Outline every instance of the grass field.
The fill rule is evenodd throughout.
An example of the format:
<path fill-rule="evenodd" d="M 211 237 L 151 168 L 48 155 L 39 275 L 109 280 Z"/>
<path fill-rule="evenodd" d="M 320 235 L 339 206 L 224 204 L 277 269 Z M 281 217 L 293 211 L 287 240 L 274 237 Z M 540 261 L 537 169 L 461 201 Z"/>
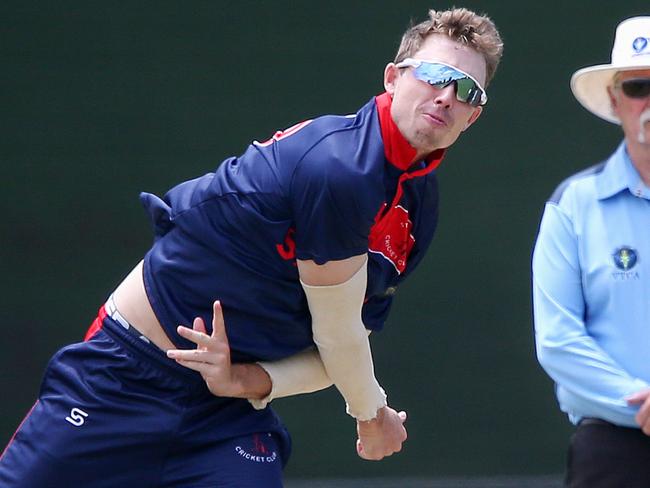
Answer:
<path fill-rule="evenodd" d="M 466 478 L 457 477 L 441 478 L 391 478 L 341 479 L 299 480 L 285 479 L 285 488 L 562 488 L 562 475 L 554 476 L 520 477 L 500 477 Z"/>

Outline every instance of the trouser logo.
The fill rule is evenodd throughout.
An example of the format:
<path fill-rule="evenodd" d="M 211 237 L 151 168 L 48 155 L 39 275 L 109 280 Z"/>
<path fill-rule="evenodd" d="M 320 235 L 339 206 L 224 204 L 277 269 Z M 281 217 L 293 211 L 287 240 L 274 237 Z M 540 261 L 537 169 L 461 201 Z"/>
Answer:
<path fill-rule="evenodd" d="M 247 451 L 239 445 L 234 448 L 238 455 L 250 461 L 261 463 L 270 463 L 274 462 L 277 458 L 277 453 L 274 451 L 267 453 L 270 455 L 263 456 L 255 455 Z"/>
<path fill-rule="evenodd" d="M 276 461 L 277 457 L 277 453 L 269 449 L 262 440 L 258 434 L 253 434 L 253 447 L 248 450 L 239 445 L 234 448 L 237 454 L 248 460 L 259 463 L 271 463 Z M 266 435 L 270 437 L 270 433 Z"/>
<path fill-rule="evenodd" d="M 84 424 L 85 420 L 88 416 L 88 413 L 80 409 L 75 407 L 70 411 L 70 415 L 64 419 L 73 425 L 78 427 Z"/>

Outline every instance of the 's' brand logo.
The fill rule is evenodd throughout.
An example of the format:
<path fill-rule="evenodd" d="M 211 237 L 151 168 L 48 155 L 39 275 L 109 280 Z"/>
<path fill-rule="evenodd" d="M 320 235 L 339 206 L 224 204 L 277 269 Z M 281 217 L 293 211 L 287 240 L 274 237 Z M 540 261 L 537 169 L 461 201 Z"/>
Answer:
<path fill-rule="evenodd" d="M 75 407 L 70 411 L 70 415 L 64 419 L 73 425 L 78 427 L 84 424 L 85 420 L 89 414 L 79 408 Z"/>

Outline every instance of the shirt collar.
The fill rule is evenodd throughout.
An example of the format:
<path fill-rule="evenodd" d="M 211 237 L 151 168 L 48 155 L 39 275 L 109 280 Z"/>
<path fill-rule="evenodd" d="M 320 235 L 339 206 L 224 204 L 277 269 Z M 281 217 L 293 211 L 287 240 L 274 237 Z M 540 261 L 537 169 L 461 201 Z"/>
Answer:
<path fill-rule="evenodd" d="M 643 182 L 638 172 L 634 166 L 630 158 L 624 140 L 607 161 L 604 170 L 597 176 L 597 195 L 599 199 L 606 199 L 626 189 L 635 196 L 650 199 L 650 189 Z"/>
<path fill-rule="evenodd" d="M 382 139 L 384 144 L 384 151 L 386 159 L 393 165 L 403 171 L 408 170 L 412 165 L 417 151 L 411 146 L 398 129 L 391 115 L 392 97 L 386 92 L 375 97 L 375 101 L 378 113 L 381 130 Z M 438 149 L 429 154 L 425 160 L 429 171 L 433 170 L 439 165 L 443 158 L 445 153 L 445 149 Z"/>

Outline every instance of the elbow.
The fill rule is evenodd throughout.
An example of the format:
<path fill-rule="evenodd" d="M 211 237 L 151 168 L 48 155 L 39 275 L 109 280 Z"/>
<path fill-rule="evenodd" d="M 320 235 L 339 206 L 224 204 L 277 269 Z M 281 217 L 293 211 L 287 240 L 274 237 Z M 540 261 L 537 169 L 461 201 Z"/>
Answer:
<path fill-rule="evenodd" d="M 550 341 L 538 338 L 536 341 L 536 356 L 539 363 L 544 370 L 548 371 L 557 356 L 558 350 L 558 346 Z"/>

